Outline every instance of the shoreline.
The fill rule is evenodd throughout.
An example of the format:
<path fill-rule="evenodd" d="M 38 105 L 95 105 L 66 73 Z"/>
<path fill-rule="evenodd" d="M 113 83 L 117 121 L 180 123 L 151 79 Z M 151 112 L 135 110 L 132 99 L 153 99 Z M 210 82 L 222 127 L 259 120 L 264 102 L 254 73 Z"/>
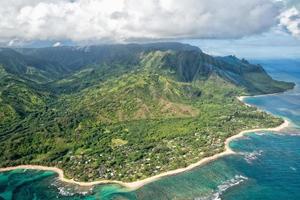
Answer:
<path fill-rule="evenodd" d="M 252 97 L 250 96 L 238 96 L 237 99 L 245 105 L 249 107 L 251 107 L 253 106 L 249 104 L 245 102 L 244 103 L 244 99 L 248 97 Z M 259 109 L 258 107 L 257 109 Z"/>
<path fill-rule="evenodd" d="M 247 133 L 265 131 L 274 131 L 276 132 L 288 127 L 291 123 L 286 119 L 284 119 L 284 122 L 280 125 L 276 127 L 272 128 L 263 128 L 253 129 L 241 131 L 241 132 L 226 139 L 224 143 L 225 143 L 224 151 L 209 157 L 204 158 L 197 162 L 189 165 L 187 167 L 160 173 L 160 174 L 141 180 L 133 182 L 127 182 L 108 180 L 102 180 L 90 182 L 79 182 L 72 179 L 65 178 L 63 170 L 59 168 L 55 167 L 50 167 L 38 165 L 21 165 L 12 167 L 0 168 L 0 172 L 4 172 L 19 169 L 25 169 L 23 170 L 29 169 L 33 170 L 52 171 L 58 174 L 58 177 L 60 181 L 81 186 L 87 187 L 91 187 L 96 185 L 107 184 L 117 184 L 122 186 L 130 190 L 135 190 L 147 184 L 158 180 L 163 177 L 174 175 L 185 172 L 204 165 L 224 156 L 236 154 L 230 147 L 230 142 L 236 139 L 241 138 Z M 242 101 L 248 96 L 241 96 L 236 98 L 248 106 L 253 106 Z"/>

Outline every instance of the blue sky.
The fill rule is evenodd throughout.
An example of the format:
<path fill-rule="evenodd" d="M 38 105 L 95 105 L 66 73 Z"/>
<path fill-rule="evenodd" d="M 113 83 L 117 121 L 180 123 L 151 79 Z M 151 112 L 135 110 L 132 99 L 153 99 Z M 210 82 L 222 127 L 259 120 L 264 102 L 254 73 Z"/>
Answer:
<path fill-rule="evenodd" d="M 12 1 L 0 1 L 0 46 L 15 47 L 36 47 L 70 45 L 89 45 L 107 43 L 120 43 L 162 41 L 180 41 L 198 46 L 207 53 L 215 55 L 233 55 L 246 58 L 291 58 L 300 57 L 300 0 L 189 0 L 182 1 L 176 0 L 145 0 L 137 2 L 136 0 L 14 0 Z"/>
<path fill-rule="evenodd" d="M 222 56 L 223 55 L 234 55 L 241 58 L 251 59 L 256 58 L 262 59 L 269 58 L 287 58 L 289 59 L 300 58 L 300 39 L 296 38 L 289 34 L 284 32 L 278 33 L 271 31 L 266 33 L 258 35 L 250 36 L 238 39 L 223 40 L 221 39 L 218 40 L 214 39 L 206 40 L 208 39 L 194 39 L 180 40 L 180 42 L 188 43 L 199 47 L 205 52 L 212 55 Z"/>

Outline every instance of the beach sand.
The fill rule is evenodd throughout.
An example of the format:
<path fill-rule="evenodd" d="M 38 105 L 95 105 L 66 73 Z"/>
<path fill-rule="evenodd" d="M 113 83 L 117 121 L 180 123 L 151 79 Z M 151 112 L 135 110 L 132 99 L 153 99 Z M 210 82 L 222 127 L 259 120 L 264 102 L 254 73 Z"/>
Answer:
<path fill-rule="evenodd" d="M 164 172 L 160 174 L 147 178 L 143 180 L 132 182 L 126 182 L 107 180 L 103 180 L 91 182 L 78 182 L 72 179 L 68 179 L 64 177 L 63 170 L 56 167 L 50 167 L 35 165 L 23 165 L 12 167 L 0 168 L 0 172 L 8 171 L 12 170 L 21 169 L 29 169 L 40 170 L 53 171 L 58 174 L 61 181 L 82 186 L 92 186 L 102 184 L 118 184 L 127 188 L 130 190 L 135 190 L 147 184 L 157 180 L 163 177 L 168 176 L 175 175 L 183 172 L 188 171 L 200 166 L 204 165 L 221 157 L 228 155 L 235 154 L 235 153 L 229 146 L 230 142 L 236 139 L 241 138 L 247 133 L 253 132 L 268 131 L 279 131 L 289 126 L 290 122 L 287 120 L 285 120 L 284 123 L 277 127 L 273 128 L 266 128 L 246 130 L 241 132 L 238 134 L 233 136 L 226 139 L 225 144 L 225 150 L 222 152 L 209 157 L 204 158 L 197 162 L 186 167 L 170 171 Z M 241 101 L 246 97 L 242 96 L 237 98 Z M 246 104 L 248 107 L 252 105 Z"/>

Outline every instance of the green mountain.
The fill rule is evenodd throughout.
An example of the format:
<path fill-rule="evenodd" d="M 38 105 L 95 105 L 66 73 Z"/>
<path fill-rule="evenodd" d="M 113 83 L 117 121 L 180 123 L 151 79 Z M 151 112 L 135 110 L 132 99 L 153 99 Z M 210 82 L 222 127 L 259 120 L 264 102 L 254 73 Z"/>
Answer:
<path fill-rule="evenodd" d="M 213 57 L 202 52 L 199 48 L 179 43 L 154 43 L 150 44 L 109 45 L 82 47 L 64 47 L 33 49 L 0 49 L 0 153 L 0 166 L 9 166 L 23 164 L 36 164 L 60 167 L 64 169 L 67 176 L 80 180 L 111 179 L 129 181 L 145 178 L 165 171 L 182 167 L 223 150 L 224 139 L 244 129 L 277 126 L 282 120 L 244 105 L 235 98 L 240 95 L 251 95 L 281 92 L 293 88 L 295 84 L 273 80 L 260 65 L 254 65 L 245 60 L 240 60 L 233 56 L 223 57 Z"/>

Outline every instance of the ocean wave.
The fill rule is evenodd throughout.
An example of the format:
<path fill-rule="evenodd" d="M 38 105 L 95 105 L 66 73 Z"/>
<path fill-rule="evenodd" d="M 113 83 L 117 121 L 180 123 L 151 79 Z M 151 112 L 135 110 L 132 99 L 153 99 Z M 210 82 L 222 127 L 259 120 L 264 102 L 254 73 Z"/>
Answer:
<path fill-rule="evenodd" d="M 283 108 L 278 108 L 279 111 L 285 112 L 289 114 L 295 115 L 296 116 L 300 114 L 300 109 L 298 108 L 294 108 L 293 110 L 291 109 L 287 109 L 289 108 L 281 107 Z"/>
<path fill-rule="evenodd" d="M 92 187 L 90 188 L 83 188 L 78 186 L 70 185 L 71 186 L 62 183 L 58 180 L 50 184 L 53 186 L 57 188 L 58 190 L 59 195 L 64 196 L 84 195 L 92 194 L 91 193 L 93 189 Z"/>
<path fill-rule="evenodd" d="M 293 167 L 291 167 L 289 168 L 293 171 L 297 171 L 297 168 Z"/>
<path fill-rule="evenodd" d="M 255 134 L 259 136 L 267 135 L 265 134 L 267 133 L 262 131 L 260 132 L 256 132 Z"/>
<path fill-rule="evenodd" d="M 288 128 L 286 131 L 282 132 L 276 132 L 276 135 L 285 136 L 294 136 L 299 137 L 300 135 L 300 131 L 299 133 L 300 129 L 300 126 L 299 126 L 295 124 L 293 124 L 293 126 Z"/>
<path fill-rule="evenodd" d="M 70 188 L 61 187 L 57 187 L 57 188 L 59 192 L 58 193 L 63 196 L 73 196 L 76 194 L 70 190 Z"/>
<path fill-rule="evenodd" d="M 194 198 L 194 200 L 222 200 L 221 196 L 222 196 L 223 193 L 229 189 L 238 185 L 248 180 L 248 178 L 244 176 L 240 175 L 235 175 L 235 177 L 222 183 L 223 184 L 219 185 L 217 191 L 212 194 L 208 196 Z"/>
<path fill-rule="evenodd" d="M 261 150 L 257 150 L 257 151 L 242 153 L 238 153 L 243 156 L 244 156 L 244 160 L 249 164 L 253 164 L 251 163 L 258 158 L 258 157 L 262 155 L 263 151 Z"/>

